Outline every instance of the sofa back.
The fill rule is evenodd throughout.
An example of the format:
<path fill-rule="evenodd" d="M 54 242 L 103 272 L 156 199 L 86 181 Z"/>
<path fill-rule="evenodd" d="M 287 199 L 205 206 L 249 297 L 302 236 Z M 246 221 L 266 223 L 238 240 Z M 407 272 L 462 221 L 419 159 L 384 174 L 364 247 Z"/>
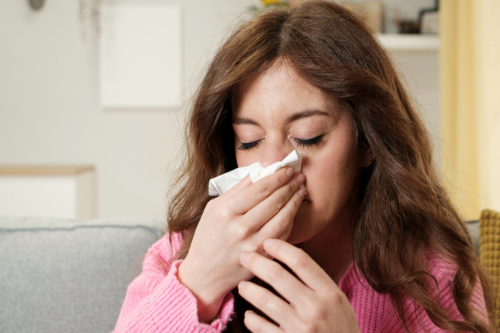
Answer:
<path fill-rule="evenodd" d="M 148 248 L 164 234 L 166 223 L 163 221 L 137 218 L 101 219 L 83 221 L 43 218 L 0 217 L 0 332 L 38 332 L 109 332 L 113 330 L 128 286 L 135 276 L 140 273 L 142 260 Z"/>
<path fill-rule="evenodd" d="M 84 221 L 43 218 L 17 218 L 0 216 L 0 332 L 14 332 L 18 333 L 31 332 L 43 333 L 64 332 L 109 332 L 113 330 L 128 286 L 135 276 L 140 273 L 142 260 L 148 248 L 164 234 L 166 225 L 164 221 L 137 218 L 99 219 Z M 479 252 L 479 221 L 474 221 L 467 224 L 476 249 Z"/>

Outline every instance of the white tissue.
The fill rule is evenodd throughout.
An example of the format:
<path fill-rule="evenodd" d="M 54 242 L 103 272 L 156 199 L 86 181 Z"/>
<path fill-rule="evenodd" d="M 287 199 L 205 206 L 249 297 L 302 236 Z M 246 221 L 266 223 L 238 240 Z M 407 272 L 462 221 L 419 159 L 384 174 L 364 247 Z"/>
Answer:
<path fill-rule="evenodd" d="M 302 159 L 302 154 L 299 150 L 294 150 L 280 162 L 273 163 L 273 164 L 263 168 L 259 162 L 243 167 L 238 168 L 212 179 L 209 182 L 209 196 L 218 196 L 228 191 L 237 184 L 249 174 L 252 182 L 254 183 L 263 178 L 275 172 L 281 168 L 289 165 L 297 173 L 301 171 Z"/>

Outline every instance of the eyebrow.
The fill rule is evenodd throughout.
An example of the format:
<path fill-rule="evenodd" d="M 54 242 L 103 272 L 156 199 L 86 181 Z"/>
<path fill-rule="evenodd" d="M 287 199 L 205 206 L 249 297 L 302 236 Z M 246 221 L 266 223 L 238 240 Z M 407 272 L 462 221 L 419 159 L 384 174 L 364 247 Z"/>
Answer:
<path fill-rule="evenodd" d="M 315 109 L 306 109 L 308 110 L 301 111 L 291 115 L 290 116 L 286 118 L 285 123 L 288 124 L 297 120 L 304 118 L 315 116 L 330 116 L 330 114 L 324 111 L 319 110 Z M 251 125 L 260 126 L 261 125 L 257 122 L 251 119 L 238 117 L 238 118 L 233 119 L 233 124 L 238 125 L 247 124 Z"/>

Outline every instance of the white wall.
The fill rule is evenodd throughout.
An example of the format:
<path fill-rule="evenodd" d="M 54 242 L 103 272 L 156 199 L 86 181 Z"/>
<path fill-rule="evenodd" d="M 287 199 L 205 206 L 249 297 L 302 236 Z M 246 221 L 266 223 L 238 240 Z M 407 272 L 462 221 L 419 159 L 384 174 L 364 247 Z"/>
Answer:
<path fill-rule="evenodd" d="M 83 24 L 79 18 L 80 3 L 93 3 L 89 0 L 48 0 L 40 12 L 32 12 L 25 1 L 1 0 L 0 8 L 0 164 L 90 164 L 96 166 L 97 196 L 97 216 L 139 216 L 163 218 L 165 211 L 165 198 L 169 175 L 175 164 L 175 157 L 182 142 L 183 125 L 187 102 L 178 110 L 141 110 L 113 111 L 101 110 L 98 101 L 98 48 L 94 29 L 89 16 Z M 207 61 L 211 58 L 221 39 L 228 34 L 228 28 L 236 24 L 245 8 L 251 4 L 252 0 L 119 0 L 124 1 L 159 1 L 178 4 L 183 6 L 184 78 L 186 97 L 194 90 Z M 421 0 L 419 8 L 427 6 L 431 0 Z M 394 0 L 388 0 L 393 7 Z"/>
<path fill-rule="evenodd" d="M 28 6 L 28 1 L 0 1 L 0 164 L 91 164 L 96 166 L 97 194 L 97 216 L 125 216 L 130 215 L 163 218 L 165 210 L 165 197 L 169 170 L 181 144 L 185 109 L 173 110 L 150 110 L 102 111 L 98 103 L 98 52 L 95 34 L 89 16 L 83 24 L 79 18 L 80 2 L 76 0 L 48 0 L 40 12 L 33 12 Z M 248 6 L 249 0 L 216 1 L 212 0 L 164 1 L 181 4 L 183 8 L 184 32 L 184 80 L 187 92 L 195 85 L 201 69 L 227 31 L 226 27 L 235 24 L 238 15 Z"/>
<path fill-rule="evenodd" d="M 392 50 L 390 54 L 398 72 L 402 78 L 412 101 L 429 132 L 433 151 L 434 161 L 439 173 L 441 169 L 440 157 L 442 140 L 441 135 L 440 105 L 439 86 L 439 54 L 438 50 L 414 50 L 410 51 L 398 50 Z"/>

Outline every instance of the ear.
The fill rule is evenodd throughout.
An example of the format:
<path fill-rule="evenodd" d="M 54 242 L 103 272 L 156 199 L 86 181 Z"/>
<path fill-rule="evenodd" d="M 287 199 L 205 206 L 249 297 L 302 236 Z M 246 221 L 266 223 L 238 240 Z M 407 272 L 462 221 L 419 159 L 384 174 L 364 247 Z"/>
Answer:
<path fill-rule="evenodd" d="M 371 165 L 374 159 L 373 153 L 370 147 L 364 145 L 359 147 L 359 157 L 360 167 L 365 168 Z"/>

